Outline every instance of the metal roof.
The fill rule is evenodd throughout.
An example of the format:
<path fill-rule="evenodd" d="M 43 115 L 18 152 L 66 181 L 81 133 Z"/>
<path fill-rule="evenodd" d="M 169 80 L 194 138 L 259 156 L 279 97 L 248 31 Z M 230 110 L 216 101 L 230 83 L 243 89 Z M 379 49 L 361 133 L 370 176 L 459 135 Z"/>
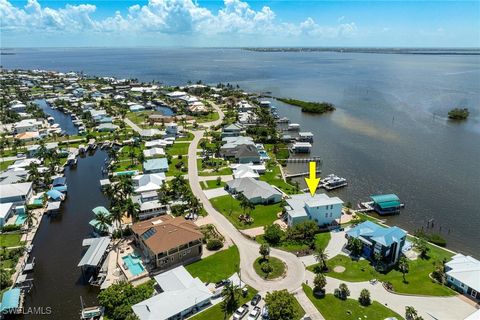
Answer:
<path fill-rule="evenodd" d="M 102 237 L 96 238 L 85 239 L 83 243 L 84 246 L 88 245 L 89 247 L 79 263 L 77 267 L 88 266 L 93 266 L 95 267 L 99 265 L 105 252 L 111 241 L 111 237 Z"/>

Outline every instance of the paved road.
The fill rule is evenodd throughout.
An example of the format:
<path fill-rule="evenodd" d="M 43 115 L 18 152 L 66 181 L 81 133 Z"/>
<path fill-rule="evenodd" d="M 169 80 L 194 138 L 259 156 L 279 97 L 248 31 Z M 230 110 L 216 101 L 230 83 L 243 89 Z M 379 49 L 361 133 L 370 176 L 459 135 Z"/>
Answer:
<path fill-rule="evenodd" d="M 139 127 L 139 126 L 134 123 L 129 119 L 128 118 L 124 118 L 124 122 L 129 126 L 135 131 L 138 133 L 140 133 L 144 130 Z"/>
<path fill-rule="evenodd" d="M 368 282 L 349 282 L 327 277 L 327 281 L 326 292 L 333 293 L 334 289 L 339 287 L 340 283 L 346 283 L 351 293 L 350 298 L 357 299 L 360 294 L 361 290 L 365 288 L 369 290 L 371 295 L 372 300 L 377 301 L 403 316 L 405 315 L 405 306 L 413 306 L 425 320 L 430 319 L 452 320 L 463 319 L 475 311 L 477 309 L 457 296 L 447 297 L 433 297 L 404 295 L 391 293 L 384 289 L 381 283 L 377 282 L 374 286 Z M 309 284 L 313 284 L 314 273 L 306 270 L 306 278 Z"/>
<path fill-rule="evenodd" d="M 204 131 L 192 131 L 194 138 L 189 147 L 188 154 L 188 179 L 193 193 L 203 204 L 205 209 L 218 225 L 237 246 L 240 253 L 240 266 L 242 281 L 262 292 L 283 289 L 294 291 L 300 287 L 305 275 L 305 270 L 303 265 L 294 254 L 274 249 L 271 249 L 271 255 L 280 259 L 286 263 L 287 269 L 286 277 L 282 279 L 274 281 L 268 281 L 263 279 L 257 275 L 253 268 L 253 263 L 259 256 L 259 244 L 245 237 L 220 213 L 213 207 L 201 188 L 199 182 L 196 154 L 199 142 L 203 135 Z M 219 125 L 222 121 L 224 115 L 218 106 L 212 103 L 213 106 L 220 115 L 219 120 L 208 123 L 203 123 L 204 126 Z"/>

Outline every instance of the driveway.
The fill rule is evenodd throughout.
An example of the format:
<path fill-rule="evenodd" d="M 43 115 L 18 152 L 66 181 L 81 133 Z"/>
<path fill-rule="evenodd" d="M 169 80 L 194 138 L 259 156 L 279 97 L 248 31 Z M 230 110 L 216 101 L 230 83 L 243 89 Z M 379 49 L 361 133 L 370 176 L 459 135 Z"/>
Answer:
<path fill-rule="evenodd" d="M 222 187 L 218 188 L 206 190 L 203 191 L 205 195 L 207 198 L 208 199 L 216 198 L 217 197 L 226 195 L 230 194 Z"/>

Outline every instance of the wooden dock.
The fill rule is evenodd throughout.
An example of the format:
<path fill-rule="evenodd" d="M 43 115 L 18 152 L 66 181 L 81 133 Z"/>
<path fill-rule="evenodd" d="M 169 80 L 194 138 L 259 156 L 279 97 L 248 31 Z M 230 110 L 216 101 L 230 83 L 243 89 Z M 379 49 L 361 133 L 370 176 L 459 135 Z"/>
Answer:
<path fill-rule="evenodd" d="M 286 179 L 290 178 L 306 176 L 309 176 L 310 172 L 300 172 L 302 173 L 286 174 L 285 173 L 285 177 Z M 317 175 L 318 174 L 321 173 L 321 170 L 316 170 Z"/>
<path fill-rule="evenodd" d="M 314 157 L 310 158 L 295 158 L 281 159 L 277 159 L 280 161 L 284 161 L 287 163 L 305 163 L 314 162 L 322 164 L 322 161 L 320 157 Z"/>

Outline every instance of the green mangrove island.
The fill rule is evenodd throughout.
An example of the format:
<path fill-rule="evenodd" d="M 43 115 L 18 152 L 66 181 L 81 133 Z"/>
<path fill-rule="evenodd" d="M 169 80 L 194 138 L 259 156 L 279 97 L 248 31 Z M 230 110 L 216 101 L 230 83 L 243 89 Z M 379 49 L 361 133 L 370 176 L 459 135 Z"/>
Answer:
<path fill-rule="evenodd" d="M 335 110 L 335 106 L 331 103 L 325 102 L 311 102 L 288 98 L 275 98 L 278 100 L 284 103 L 296 106 L 301 107 L 302 112 L 314 113 L 318 113 L 320 114 L 333 111 Z"/>
<path fill-rule="evenodd" d="M 469 115 L 469 111 L 468 108 L 454 108 L 448 112 L 448 115 L 449 119 L 454 120 L 465 120 L 467 119 Z"/>

